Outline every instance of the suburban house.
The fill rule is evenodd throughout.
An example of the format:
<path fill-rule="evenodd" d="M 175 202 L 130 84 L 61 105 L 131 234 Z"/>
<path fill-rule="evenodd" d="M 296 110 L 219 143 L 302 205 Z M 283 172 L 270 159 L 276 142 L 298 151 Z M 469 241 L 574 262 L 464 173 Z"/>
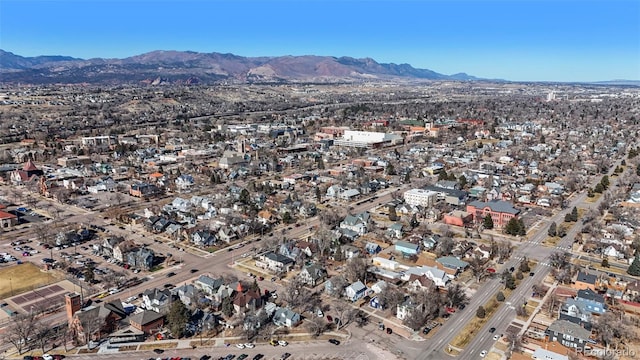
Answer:
<path fill-rule="evenodd" d="M 164 315 L 154 311 L 149 310 L 145 310 L 129 317 L 129 322 L 132 327 L 138 330 L 143 332 L 148 335 L 156 332 L 161 329 L 164 325 Z"/>
<path fill-rule="evenodd" d="M 454 276 L 468 267 L 470 264 L 453 256 L 447 256 L 436 259 L 437 265 L 449 274 L 454 275 Z"/>
<path fill-rule="evenodd" d="M 442 270 L 435 267 L 425 266 L 419 266 L 415 267 L 412 267 L 404 271 L 404 274 L 400 277 L 404 281 L 410 281 L 411 277 L 415 275 L 420 277 L 425 276 L 430 280 L 438 287 L 442 288 L 447 286 L 451 279 L 446 272 Z"/>
<path fill-rule="evenodd" d="M 268 253 L 261 254 L 256 261 L 256 266 L 260 268 L 269 270 L 276 273 L 281 272 L 287 272 L 290 270 L 294 263 L 292 259 L 286 256 L 272 252 L 266 252 Z"/>
<path fill-rule="evenodd" d="M 121 262 L 125 262 L 127 260 L 126 257 L 126 253 L 127 253 L 137 248 L 137 246 L 133 240 L 126 240 L 117 244 L 113 249 L 113 258 Z"/>
<path fill-rule="evenodd" d="M 354 302 L 365 296 L 367 291 L 367 287 L 359 280 L 354 283 L 350 285 L 345 288 L 345 297 L 351 301 Z"/>
<path fill-rule="evenodd" d="M 387 234 L 392 238 L 401 239 L 403 235 L 402 228 L 402 224 L 397 222 L 389 226 L 387 230 Z"/>
<path fill-rule="evenodd" d="M 419 244 L 415 244 L 403 241 L 397 241 L 394 246 L 395 246 L 395 251 L 400 253 L 404 256 L 414 256 L 419 254 L 420 250 L 420 246 Z"/>
<path fill-rule="evenodd" d="M 421 305 L 413 302 L 410 298 L 407 298 L 406 300 L 401 303 L 397 305 L 396 313 L 396 317 L 400 320 L 405 320 L 406 318 L 411 316 L 411 313 Z"/>
<path fill-rule="evenodd" d="M 155 255 L 153 250 L 148 248 L 138 248 L 126 253 L 126 263 L 130 266 L 134 268 L 146 270 L 150 270 L 153 266 Z"/>
<path fill-rule="evenodd" d="M 364 212 L 356 215 L 347 215 L 343 221 L 341 222 L 339 227 L 342 229 L 347 229 L 353 231 L 358 234 L 361 235 L 365 234 L 368 230 L 370 220 L 370 216 L 368 212 Z"/>
<path fill-rule="evenodd" d="M 579 290 L 575 299 L 576 302 L 582 305 L 583 308 L 593 314 L 598 315 L 604 314 L 607 310 L 607 306 L 605 302 L 604 296 L 597 293 L 590 289 L 586 289 L 584 290 Z"/>
<path fill-rule="evenodd" d="M 202 290 L 205 294 L 209 296 L 213 296 L 224 282 L 222 278 L 212 278 L 206 275 L 201 275 L 194 283 L 195 286 Z"/>
<path fill-rule="evenodd" d="M 581 326 L 588 330 L 591 330 L 592 324 L 592 313 L 587 309 L 583 303 L 579 302 L 572 298 L 570 298 L 560 307 L 559 318 L 562 320 L 566 320 L 572 322 Z"/>
<path fill-rule="evenodd" d="M 596 343 L 595 341 L 590 339 L 591 331 L 584 328 L 579 325 L 566 320 L 555 320 L 547 329 L 545 332 L 548 337 L 549 341 L 556 341 L 569 348 L 580 348 L 584 349 L 587 345 Z"/>
<path fill-rule="evenodd" d="M 199 299 L 198 289 L 192 284 L 186 284 L 181 286 L 180 286 L 173 290 L 173 293 L 177 295 L 180 300 L 187 306 L 196 305 Z"/>
<path fill-rule="evenodd" d="M 187 190 L 191 188 L 195 183 L 193 176 L 185 174 L 183 174 L 176 178 L 175 182 L 177 189 L 182 190 Z"/>
<path fill-rule="evenodd" d="M 303 283 L 314 287 L 324 281 L 327 277 L 327 271 L 321 266 L 317 264 L 313 264 L 304 267 L 300 272 L 298 276 L 299 276 Z"/>
<path fill-rule="evenodd" d="M 143 292 L 143 302 L 145 310 L 152 310 L 158 313 L 163 314 L 167 314 L 169 310 L 170 305 L 172 301 L 172 296 L 170 290 L 166 289 L 162 290 L 156 288 L 152 289 L 148 289 Z"/>
<path fill-rule="evenodd" d="M 195 231 L 191 236 L 191 240 L 195 245 L 200 246 L 210 246 L 214 244 L 217 240 L 216 235 L 208 231 Z"/>
<path fill-rule="evenodd" d="M 366 252 L 372 255 L 379 253 L 383 249 L 378 244 L 371 242 L 367 242 L 365 246 L 365 250 L 368 251 Z"/>
<path fill-rule="evenodd" d="M 273 323 L 277 326 L 284 326 L 290 328 L 295 327 L 301 320 L 300 314 L 287 308 L 281 308 L 276 309 L 273 318 Z"/>
<path fill-rule="evenodd" d="M 408 281 L 407 288 L 412 291 L 423 290 L 430 289 L 435 286 L 435 282 L 431 278 L 425 274 L 421 276 L 416 274 L 411 274 Z"/>
<path fill-rule="evenodd" d="M 597 275 L 587 273 L 585 272 L 579 271 L 575 283 L 572 287 L 578 290 L 585 289 L 590 289 L 595 291 L 597 279 Z"/>
<path fill-rule="evenodd" d="M 517 217 L 520 211 L 516 209 L 508 202 L 500 200 L 492 200 L 487 202 L 477 201 L 473 201 L 466 206 L 466 212 L 472 214 L 476 222 L 481 223 L 486 216 L 491 216 L 495 228 L 500 229 L 504 227 L 512 219 Z"/>

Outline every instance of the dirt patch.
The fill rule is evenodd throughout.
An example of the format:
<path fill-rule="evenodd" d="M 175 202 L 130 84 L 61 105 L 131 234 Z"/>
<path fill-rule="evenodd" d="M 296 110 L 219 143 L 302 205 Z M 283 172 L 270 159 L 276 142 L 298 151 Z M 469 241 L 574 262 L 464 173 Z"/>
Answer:
<path fill-rule="evenodd" d="M 172 349 L 176 348 L 178 343 L 176 342 L 166 342 L 168 343 L 163 343 L 143 344 L 139 345 L 138 349 L 139 351 L 146 350 L 152 350 L 157 348 L 162 349 Z"/>

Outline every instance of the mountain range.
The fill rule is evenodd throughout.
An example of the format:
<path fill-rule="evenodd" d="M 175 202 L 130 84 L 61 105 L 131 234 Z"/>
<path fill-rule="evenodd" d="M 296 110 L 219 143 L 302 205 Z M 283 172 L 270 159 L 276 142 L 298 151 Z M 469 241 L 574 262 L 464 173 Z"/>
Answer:
<path fill-rule="evenodd" d="M 234 82 L 349 82 L 367 80 L 413 79 L 418 80 L 479 80 L 464 73 L 445 75 L 426 69 L 417 69 L 408 64 L 379 63 L 369 57 L 360 59 L 349 57 L 313 56 L 244 57 L 232 54 L 190 52 L 192 51 L 156 51 L 121 59 L 106 59 L 102 58 L 82 59 L 65 56 L 48 56 L 24 57 L 0 49 L 0 82 L 5 83 L 50 84 L 75 84 L 79 83 L 98 84 L 128 84 L 143 83 L 151 84 L 174 83 L 193 84 L 197 83 Z"/>

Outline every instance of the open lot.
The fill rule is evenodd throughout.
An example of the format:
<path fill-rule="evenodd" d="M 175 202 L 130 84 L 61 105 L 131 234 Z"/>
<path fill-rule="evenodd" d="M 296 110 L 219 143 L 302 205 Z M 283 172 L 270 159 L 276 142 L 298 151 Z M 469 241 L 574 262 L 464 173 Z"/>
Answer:
<path fill-rule="evenodd" d="M 29 262 L 0 269 L 0 298 L 6 298 L 41 286 L 58 280 L 53 273 L 44 272 L 37 266 Z"/>

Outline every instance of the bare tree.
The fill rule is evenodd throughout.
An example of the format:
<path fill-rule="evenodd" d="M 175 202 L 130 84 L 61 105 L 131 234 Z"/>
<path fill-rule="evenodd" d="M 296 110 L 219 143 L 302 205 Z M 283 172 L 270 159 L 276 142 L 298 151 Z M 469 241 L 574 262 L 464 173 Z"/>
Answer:
<path fill-rule="evenodd" d="M 332 307 L 336 314 L 335 318 L 337 319 L 337 328 L 338 330 L 350 323 L 354 316 L 355 312 L 351 305 L 342 300 L 339 301 Z"/>
<path fill-rule="evenodd" d="M 28 346 L 28 342 L 32 341 L 35 334 L 36 324 L 36 318 L 34 313 L 19 314 L 13 317 L 11 322 L 5 331 L 4 338 L 15 347 L 19 355 Z"/>
<path fill-rule="evenodd" d="M 311 319 L 306 320 L 304 324 L 310 333 L 317 337 L 318 336 L 328 329 L 329 325 L 330 325 L 325 319 L 316 317 L 312 317 Z"/>
<path fill-rule="evenodd" d="M 409 327 L 415 331 L 422 327 L 425 323 L 427 321 L 428 315 L 424 308 L 421 304 L 417 304 L 415 308 L 411 310 L 408 316 L 403 320 L 403 324 Z"/>
<path fill-rule="evenodd" d="M 456 284 L 448 286 L 447 291 L 446 297 L 447 303 L 449 307 L 457 307 L 463 304 L 468 304 L 469 299 L 461 285 L 457 282 Z"/>
<path fill-rule="evenodd" d="M 440 241 L 436 247 L 436 255 L 440 257 L 443 256 L 449 255 L 453 249 L 454 245 L 454 244 L 453 240 L 449 237 L 444 237 L 440 239 Z"/>
<path fill-rule="evenodd" d="M 359 257 L 355 257 L 348 260 L 345 267 L 345 275 L 348 280 L 352 283 L 359 280 L 366 283 L 366 277 L 367 269 L 369 265 L 367 259 Z"/>
<path fill-rule="evenodd" d="M 43 353 L 47 352 L 46 351 L 46 346 L 50 341 L 53 334 L 52 328 L 48 325 L 41 322 L 37 322 L 34 328 L 34 332 L 35 338 L 34 336 L 35 343 L 39 346 Z"/>
<path fill-rule="evenodd" d="M 506 341 L 508 345 L 508 352 L 507 356 L 509 359 L 514 352 L 518 352 L 521 350 L 522 344 L 522 338 L 518 333 L 517 331 L 508 331 L 506 334 Z"/>
<path fill-rule="evenodd" d="M 479 282 L 487 275 L 487 271 L 488 265 L 486 260 L 478 256 L 474 256 L 469 262 L 470 268 L 474 277 L 475 277 L 477 282 Z"/>
<path fill-rule="evenodd" d="M 311 296 L 311 292 L 304 286 L 304 282 L 298 277 L 294 277 L 286 284 L 283 290 L 282 295 L 283 300 L 287 302 L 291 307 L 296 308 L 306 303 Z"/>
<path fill-rule="evenodd" d="M 395 309 L 397 305 L 403 302 L 405 295 L 403 291 L 398 287 L 394 285 L 388 284 L 378 295 L 378 299 L 381 304 L 386 308 Z"/>
<path fill-rule="evenodd" d="M 626 344 L 637 338 L 632 321 L 624 317 L 623 312 L 608 311 L 597 318 L 593 325 L 598 339 L 608 348 L 613 344 L 616 348 L 622 344 Z"/>

